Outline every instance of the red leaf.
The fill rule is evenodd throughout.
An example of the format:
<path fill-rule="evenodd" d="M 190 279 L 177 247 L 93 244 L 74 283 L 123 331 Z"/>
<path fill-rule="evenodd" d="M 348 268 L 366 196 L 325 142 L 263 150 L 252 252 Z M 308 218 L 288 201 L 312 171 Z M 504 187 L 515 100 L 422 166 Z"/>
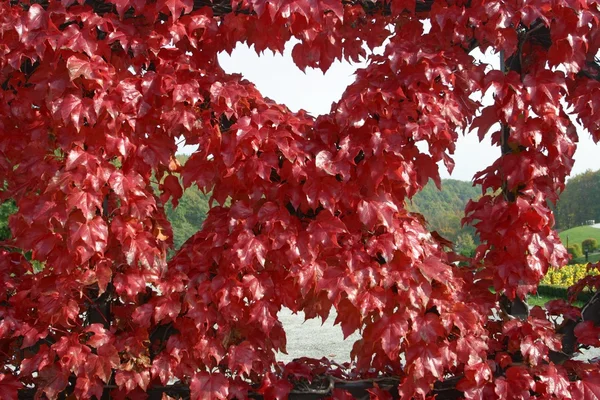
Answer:
<path fill-rule="evenodd" d="M 60 393 L 67 387 L 69 372 L 62 369 L 57 365 L 53 364 L 44 368 L 39 371 L 39 378 L 41 390 L 50 399 L 56 399 L 59 393 Z"/>
<path fill-rule="evenodd" d="M 91 193 L 84 190 L 79 190 L 75 192 L 68 195 L 67 202 L 69 208 L 76 208 L 82 211 L 86 219 L 90 220 L 94 218 L 98 212 L 102 209 L 101 201 L 95 193 Z"/>
<path fill-rule="evenodd" d="M 564 299 L 553 299 L 555 300 L 548 301 L 545 305 L 546 311 L 547 309 L 550 315 L 561 315 L 565 318 L 570 319 L 575 321 L 579 319 L 581 315 L 581 311 L 578 308 L 571 305 Z"/>
<path fill-rule="evenodd" d="M 269 372 L 264 378 L 261 387 L 257 391 L 258 393 L 263 394 L 265 400 L 283 400 L 287 399 L 290 392 L 293 389 L 293 385 L 289 381 L 277 378 L 273 373 Z"/>
<path fill-rule="evenodd" d="M 4 374 L 0 373 L 0 399 L 7 400 L 18 400 L 18 392 L 23 386 L 21 382 L 17 378 L 11 374 Z"/>
<path fill-rule="evenodd" d="M 158 324 L 160 322 L 166 323 L 174 320 L 179 314 L 181 310 L 181 304 L 180 300 L 177 295 L 173 295 L 168 297 L 159 297 L 154 304 L 154 322 Z"/>
<path fill-rule="evenodd" d="M 70 235 L 69 240 L 70 247 L 77 250 L 81 256 L 82 262 L 86 261 L 92 256 L 94 252 L 103 253 L 106 248 L 108 240 L 108 227 L 102 218 L 98 216 L 89 221 L 81 220 L 75 216 L 69 219 L 69 231 Z"/>
<path fill-rule="evenodd" d="M 595 326 L 593 321 L 583 321 L 578 324 L 575 328 L 574 332 L 578 340 L 581 344 L 597 347 L 600 346 L 600 326 Z"/>
<path fill-rule="evenodd" d="M 393 397 L 389 391 L 383 390 L 375 383 L 373 388 L 371 389 L 366 389 L 369 393 L 369 399 L 374 400 L 389 400 L 393 399 Z"/>
<path fill-rule="evenodd" d="M 201 372 L 196 374 L 192 377 L 190 388 L 191 396 L 191 400 L 223 400 L 228 398 L 229 389 L 229 381 L 222 374 L 218 373 L 211 374 L 209 373 Z"/>
<path fill-rule="evenodd" d="M 233 371 L 246 374 L 246 377 L 250 375 L 254 361 L 258 359 L 257 354 L 254 348 L 248 341 L 244 341 L 239 345 L 230 347 L 228 351 L 228 367 Z"/>
<path fill-rule="evenodd" d="M 115 377 L 115 382 L 120 389 L 125 389 L 127 393 L 134 391 L 138 387 L 144 391 L 146 391 L 150 382 L 150 373 L 148 370 L 136 371 L 125 371 L 121 370 L 116 372 Z"/>
<path fill-rule="evenodd" d="M 320 246 L 326 248 L 330 246 L 339 247 L 337 235 L 347 231 L 345 224 L 338 218 L 329 213 L 329 211 L 323 211 L 318 214 L 316 219 L 310 223 L 306 230 L 310 235 L 310 241 L 313 247 Z"/>
<path fill-rule="evenodd" d="M 183 190 L 180 185 L 177 177 L 173 175 L 168 175 L 165 179 L 163 183 L 161 184 L 160 189 L 163 193 L 161 195 L 161 202 L 166 203 L 170 197 L 172 199 L 173 207 L 177 207 L 179 200 L 183 194 Z"/>
<path fill-rule="evenodd" d="M 255 258 L 259 263 L 260 265 L 265 266 L 266 247 L 260 238 L 256 236 L 250 231 L 246 231 L 238 236 L 237 242 L 233 249 L 236 253 L 243 266 L 251 266 Z"/>
<path fill-rule="evenodd" d="M 379 323 L 382 327 L 380 334 L 382 348 L 388 357 L 392 360 L 397 359 L 401 343 L 408 330 L 408 322 L 403 314 L 397 313 L 390 317 L 384 316 Z"/>
<path fill-rule="evenodd" d="M 573 399 L 582 400 L 600 400 L 600 372 L 595 371 L 585 375 L 581 380 L 577 381 L 571 383 L 571 392 Z"/>
<path fill-rule="evenodd" d="M 423 263 L 419 264 L 419 268 L 425 277 L 430 281 L 435 280 L 441 283 L 448 284 L 452 281 L 453 275 L 452 270 L 450 266 L 444 263 L 437 258 L 433 257 L 429 257 L 423 261 Z"/>

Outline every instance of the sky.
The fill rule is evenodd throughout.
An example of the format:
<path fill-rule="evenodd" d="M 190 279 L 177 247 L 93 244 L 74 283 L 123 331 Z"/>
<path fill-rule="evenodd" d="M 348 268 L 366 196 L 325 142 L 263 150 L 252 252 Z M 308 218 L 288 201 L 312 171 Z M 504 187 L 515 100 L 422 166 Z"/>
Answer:
<path fill-rule="evenodd" d="M 332 103 L 340 98 L 346 87 L 354 81 L 354 72 L 367 64 L 351 64 L 347 62 L 335 62 L 325 74 L 318 70 L 307 68 L 305 73 L 294 65 L 291 54 L 294 43 L 289 41 L 283 55 L 279 54 L 273 55 L 269 50 L 260 56 L 253 50 L 239 43 L 230 56 L 225 53 L 219 55 L 220 64 L 227 73 L 239 73 L 254 84 L 263 95 L 288 106 L 293 112 L 303 108 L 314 116 L 329 113 Z M 441 177 L 470 181 L 475 173 L 485 168 L 498 157 L 500 149 L 490 144 L 489 137 L 480 143 L 475 131 L 464 135 L 460 135 L 453 158 L 456 164 L 452 175 L 448 174 L 444 167 L 440 168 Z M 588 132 L 578 128 L 580 139 L 575 157 L 575 165 L 571 175 L 579 174 L 589 169 L 595 170 L 600 169 L 600 148 L 593 143 Z M 483 55 L 479 53 L 479 59 L 498 69 L 498 59 L 491 54 Z M 483 98 L 484 104 L 491 99 Z"/>

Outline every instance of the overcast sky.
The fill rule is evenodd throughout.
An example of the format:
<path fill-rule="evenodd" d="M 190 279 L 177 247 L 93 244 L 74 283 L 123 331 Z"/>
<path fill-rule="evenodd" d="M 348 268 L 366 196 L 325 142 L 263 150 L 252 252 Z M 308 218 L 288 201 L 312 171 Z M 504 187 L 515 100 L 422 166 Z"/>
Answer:
<path fill-rule="evenodd" d="M 305 74 L 294 65 L 291 55 L 293 43 L 289 43 L 283 55 L 273 55 L 269 50 L 259 57 L 253 50 L 244 45 L 238 45 L 230 57 L 226 52 L 218 57 L 222 66 L 228 73 L 241 73 L 245 78 L 254 83 L 263 95 L 288 106 L 291 110 L 296 111 L 302 108 L 315 116 L 322 114 L 329 113 L 332 103 L 340 98 L 345 88 L 354 81 L 354 71 L 365 65 L 335 62 L 325 75 L 319 70 L 308 68 Z M 476 172 L 483 169 L 498 157 L 499 147 L 492 147 L 488 139 L 480 143 L 475 132 L 460 137 L 454 157 L 456 165 L 451 177 L 444 168 L 440 170 L 443 178 L 451 178 L 470 181 Z M 600 170 L 600 148 L 593 143 L 588 132 L 579 130 L 580 138 L 573 174 L 578 174 L 589 169 Z M 489 55 L 483 59 L 498 69 L 497 58 Z"/>

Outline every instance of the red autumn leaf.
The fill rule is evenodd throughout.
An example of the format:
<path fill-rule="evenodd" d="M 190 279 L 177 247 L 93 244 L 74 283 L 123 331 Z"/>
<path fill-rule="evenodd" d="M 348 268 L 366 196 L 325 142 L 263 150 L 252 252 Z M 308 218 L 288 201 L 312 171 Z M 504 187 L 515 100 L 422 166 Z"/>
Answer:
<path fill-rule="evenodd" d="M 191 400 L 223 400 L 228 398 L 228 392 L 229 382 L 222 374 L 216 373 L 213 374 L 201 372 L 195 374 L 192 379 L 190 387 Z"/>
<path fill-rule="evenodd" d="M 107 245 L 108 237 L 108 227 L 102 218 L 98 216 L 89 221 L 83 221 L 74 216 L 69 220 L 69 231 L 70 235 L 69 240 L 70 248 L 77 249 L 83 261 L 87 261 L 94 253 L 92 252 L 103 253 Z"/>
<path fill-rule="evenodd" d="M 134 391 L 138 387 L 144 391 L 146 391 L 150 382 L 150 372 L 146 370 L 140 371 L 118 371 L 115 375 L 115 382 L 120 389 L 124 389 L 128 393 Z"/>
<path fill-rule="evenodd" d="M 14 400 L 18 399 L 18 390 L 23 387 L 22 383 L 14 376 L 11 374 L 4 374 L 0 373 L 0 398 L 8 400 Z"/>
<path fill-rule="evenodd" d="M 585 400 L 595 400 L 600 399 L 600 374 L 597 370 L 584 376 L 583 379 L 573 382 L 571 382 L 571 394 L 573 398 Z"/>
<path fill-rule="evenodd" d="M 264 398 L 270 400 L 282 400 L 287 399 L 289 394 L 293 387 L 293 385 L 289 382 L 278 378 L 272 373 L 268 373 L 263 380 L 261 387 L 257 391 L 258 393 L 263 394 Z"/>
<path fill-rule="evenodd" d="M 39 370 L 39 380 L 43 383 L 41 386 L 43 391 L 49 399 L 53 399 L 57 398 L 57 395 L 65 389 L 68 383 L 69 370 L 64 370 L 59 366 L 52 364 Z"/>
<path fill-rule="evenodd" d="M 581 312 L 578 308 L 571 305 L 564 299 L 555 299 L 546 303 L 545 307 L 551 315 L 561 315 L 566 318 L 576 321 L 581 316 Z"/>
<path fill-rule="evenodd" d="M 164 322 L 168 322 L 176 319 L 181 310 L 181 304 L 177 296 L 165 296 L 157 299 L 152 305 L 154 309 L 154 323 Z"/>
<path fill-rule="evenodd" d="M 101 199 L 94 193 L 92 193 L 82 190 L 71 193 L 68 197 L 67 202 L 69 208 L 76 208 L 82 211 L 86 219 L 90 220 L 93 219 L 102 208 Z"/>
<path fill-rule="evenodd" d="M 450 266 L 433 257 L 430 257 L 423 261 L 423 263 L 419 265 L 419 268 L 425 277 L 429 280 L 436 280 L 439 282 L 450 282 L 452 279 L 452 270 Z"/>
<path fill-rule="evenodd" d="M 393 397 L 389 391 L 381 389 L 377 384 L 378 383 L 375 383 L 373 388 L 371 389 L 367 389 L 367 390 L 369 394 L 369 398 L 372 400 L 389 400 L 393 399 Z"/>
<path fill-rule="evenodd" d="M 543 372 L 539 373 L 538 376 L 540 380 L 536 385 L 536 392 L 551 396 L 553 395 L 559 397 L 570 398 L 570 393 L 569 389 L 570 383 L 567 373 L 564 367 L 550 364 L 544 368 Z"/>
<path fill-rule="evenodd" d="M 325 247 L 332 246 L 339 247 L 337 235 L 347 231 L 345 224 L 339 219 L 332 215 L 327 211 L 321 211 L 315 220 L 310 223 L 306 230 L 306 231 L 310 236 L 310 242 L 312 246 L 320 246 Z"/>
<path fill-rule="evenodd" d="M 247 266 L 252 265 L 255 259 L 261 265 L 265 265 L 266 247 L 261 238 L 257 237 L 251 232 L 247 231 L 238 236 L 238 240 L 233 250 L 235 251 L 243 265 Z"/>
<path fill-rule="evenodd" d="M 578 342 L 585 345 L 596 346 L 600 346 L 600 326 L 596 326 L 593 321 L 583 321 L 578 324 L 575 328 L 574 333 L 577 338 Z"/>
<path fill-rule="evenodd" d="M 188 13 L 192 10 L 193 6 L 193 0 L 158 0 L 158 7 L 159 9 L 166 6 L 175 20 L 179 18 L 182 13 Z"/>
<path fill-rule="evenodd" d="M 385 317 L 380 320 L 379 323 L 382 327 L 380 331 L 381 343 L 382 348 L 388 357 L 392 360 L 396 359 L 402 340 L 405 336 L 408 330 L 408 323 L 402 314 L 397 313 L 389 317 Z"/>
<path fill-rule="evenodd" d="M 257 354 L 253 346 L 249 342 L 245 341 L 240 344 L 241 345 L 233 346 L 229 349 L 229 356 L 228 367 L 233 371 L 238 371 L 239 373 L 243 373 L 248 376 L 251 372 L 253 363 L 257 358 Z"/>

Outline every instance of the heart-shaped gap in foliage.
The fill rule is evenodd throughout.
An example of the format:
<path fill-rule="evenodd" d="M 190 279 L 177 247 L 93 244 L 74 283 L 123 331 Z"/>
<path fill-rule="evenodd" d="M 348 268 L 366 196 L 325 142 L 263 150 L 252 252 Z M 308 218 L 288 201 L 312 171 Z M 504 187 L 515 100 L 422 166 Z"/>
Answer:
<path fill-rule="evenodd" d="M 503 300 L 500 313 L 497 300 L 504 292 L 510 299 L 532 293 L 550 265 L 563 265 L 567 256 L 554 231 L 547 199 L 554 200 L 570 170 L 577 136 L 560 101 L 566 99 L 589 130 L 599 137 L 594 105 L 600 91 L 595 64 L 586 61 L 585 48 L 598 49 L 597 9 L 584 2 L 519 8 L 508 2 L 336 1 L 298 2 L 158 0 L 73 1 L 1 2 L 0 119 L 2 198 L 14 198 L 19 210 L 10 220 L 13 237 L 0 256 L 0 356 L 7 367 L 0 374 L 0 395 L 9 399 L 30 395 L 90 397 L 145 398 L 146 393 L 203 399 L 245 398 L 251 393 L 278 399 L 310 385 L 324 395 L 348 398 L 339 381 L 367 378 L 372 396 L 383 397 L 391 384 L 404 399 L 439 394 L 449 388 L 471 397 L 526 398 L 532 394 L 587 398 L 597 392 L 598 368 L 584 363 L 553 365 L 577 349 L 591 320 L 571 329 L 568 353 L 559 353 L 561 341 L 542 308 L 513 310 L 518 303 Z M 219 68 L 217 55 L 245 41 L 258 50 L 281 50 L 292 37 L 300 40 L 292 52 L 297 66 L 327 69 L 335 59 L 355 59 L 389 39 L 383 55 L 371 57 L 368 68 L 360 70 L 331 113 L 314 118 L 263 98 L 252 84 Z M 468 205 L 466 222 L 474 223 L 482 242 L 475 259 L 460 268 L 447 240 L 427 230 L 423 216 L 408 212 L 403 205 L 431 179 L 439 185 L 438 161 L 450 168 L 458 131 L 472 124 L 483 137 L 497 121 L 503 128 L 491 135 L 504 154 L 475 179 L 489 194 Z M 353 368 L 307 359 L 285 365 L 276 364 L 276 351 L 285 351 L 286 337 L 276 313 L 284 307 L 323 319 L 334 308 L 345 335 L 359 331 L 362 337 L 353 345 Z M 197 185 L 215 201 L 202 228 L 166 263 L 172 235 L 163 204 L 180 199 L 183 187 Z M 504 70 L 487 72 L 469 54 L 477 46 L 505 52 Z M 179 140 L 199 148 L 182 167 L 174 157 Z M 494 88 L 495 104 L 482 109 L 468 95 Z M 433 26 L 424 34 L 423 22 L 427 17 Z M 427 143 L 427 152 L 419 151 L 418 142 Z M 552 311 L 577 312 L 564 306 Z M 510 320 L 493 319 L 499 313 Z"/>

